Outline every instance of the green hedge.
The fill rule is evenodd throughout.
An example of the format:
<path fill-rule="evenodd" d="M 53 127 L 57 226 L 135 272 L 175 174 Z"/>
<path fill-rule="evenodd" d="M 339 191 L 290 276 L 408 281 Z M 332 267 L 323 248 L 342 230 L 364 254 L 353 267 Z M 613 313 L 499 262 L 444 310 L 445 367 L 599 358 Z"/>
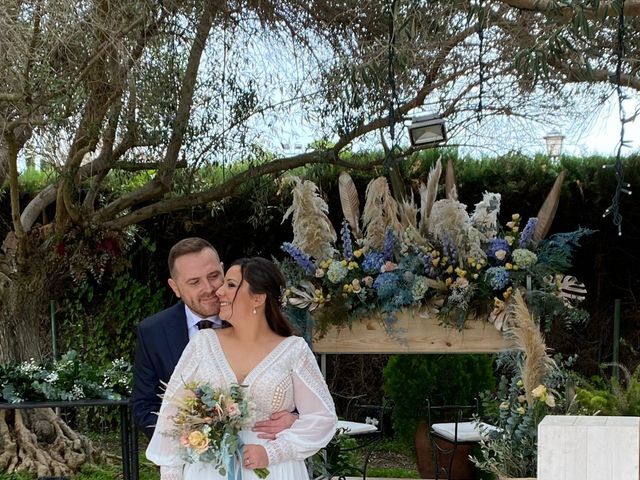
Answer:
<path fill-rule="evenodd" d="M 384 390 L 386 397 L 393 402 L 393 425 L 396 436 L 399 440 L 409 445 L 413 444 L 413 438 L 418 422 L 427 419 L 426 399 L 430 398 L 434 405 L 456 404 L 461 405 L 473 405 L 480 392 L 494 388 L 493 356 L 483 354 L 445 354 L 443 355 L 397 355 L 391 356 L 384 370 Z"/>

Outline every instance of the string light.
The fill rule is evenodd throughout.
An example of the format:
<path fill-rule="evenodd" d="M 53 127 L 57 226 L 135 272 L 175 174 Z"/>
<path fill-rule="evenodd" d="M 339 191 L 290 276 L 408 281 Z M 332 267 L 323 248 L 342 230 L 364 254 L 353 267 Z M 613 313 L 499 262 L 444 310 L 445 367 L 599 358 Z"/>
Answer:
<path fill-rule="evenodd" d="M 389 92 L 388 119 L 391 144 L 386 154 L 385 163 L 385 169 L 390 179 L 393 192 L 395 197 L 399 200 L 404 199 L 404 187 L 396 163 L 394 154 L 396 149 L 395 136 L 395 128 L 396 124 L 395 111 L 395 106 L 397 102 L 397 98 L 394 59 L 395 61 L 395 44 L 396 40 L 395 23 L 395 16 L 396 0 L 391 0 L 388 4 L 389 26 L 388 61 L 388 74 L 387 79 L 389 86 Z"/>
<path fill-rule="evenodd" d="M 479 79 L 479 86 L 478 103 L 476 111 L 478 120 L 480 123 L 482 119 L 483 105 L 484 81 L 484 62 L 483 58 L 484 48 L 484 15 L 483 0 L 479 0 L 478 5 L 478 18 L 479 20 L 477 33 L 479 42 L 479 67 L 478 71 Z"/>
<path fill-rule="evenodd" d="M 621 153 L 623 147 L 628 146 L 625 141 L 625 124 L 631 121 L 625 115 L 623 103 L 626 97 L 623 92 L 621 83 L 622 60 L 625 53 L 625 25 L 624 12 L 625 0 L 619 0 L 613 3 L 619 7 L 617 45 L 617 58 L 615 78 L 616 86 L 616 90 L 618 101 L 619 117 L 621 125 L 620 132 L 620 139 L 617 146 L 616 158 L 614 166 L 605 165 L 603 168 L 613 168 L 615 172 L 616 182 L 616 188 L 611 204 L 604 212 L 603 217 L 612 215 L 614 224 L 618 229 L 618 235 L 622 236 L 622 216 L 620 212 L 620 198 L 622 194 L 632 195 L 630 183 L 624 181 L 624 175 L 622 157 Z"/>

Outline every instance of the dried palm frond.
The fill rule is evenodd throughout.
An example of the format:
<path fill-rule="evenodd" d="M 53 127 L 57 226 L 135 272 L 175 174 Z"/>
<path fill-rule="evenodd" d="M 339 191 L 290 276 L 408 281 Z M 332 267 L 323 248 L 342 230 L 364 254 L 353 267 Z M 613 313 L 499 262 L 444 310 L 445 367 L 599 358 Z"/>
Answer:
<path fill-rule="evenodd" d="M 288 303 L 298 308 L 303 309 L 308 308 L 309 311 L 313 311 L 320 306 L 320 301 L 315 293 L 316 287 L 310 282 L 306 280 L 302 280 L 298 286 L 291 286 L 290 289 L 292 295 L 288 298 Z"/>
<path fill-rule="evenodd" d="M 292 190 L 293 199 L 291 205 L 283 217 L 283 222 L 292 215 L 293 237 L 293 243 L 318 261 L 324 260 L 332 257 L 334 252 L 333 244 L 336 240 L 336 233 L 327 216 L 328 206 L 319 194 L 318 187 L 311 181 L 304 181 L 294 175 L 283 180 L 283 185 L 295 184 Z"/>
<path fill-rule="evenodd" d="M 453 166 L 453 162 L 450 157 L 447 162 L 445 178 L 445 195 L 447 199 L 457 200 L 458 198 L 456 183 L 454 167 Z"/>
<path fill-rule="evenodd" d="M 527 306 L 521 291 L 519 289 L 514 295 L 514 305 L 511 313 L 514 325 L 515 325 L 509 332 L 515 341 L 516 347 L 524 353 L 524 358 L 521 375 L 527 401 L 530 406 L 533 404 L 532 390 L 542 383 L 544 376 L 555 364 L 552 358 L 548 355 L 546 345 L 543 337 L 532 315 Z"/>
<path fill-rule="evenodd" d="M 385 233 L 388 228 L 392 229 L 399 238 L 402 234 L 402 227 L 398 219 L 398 204 L 392 196 L 387 181 L 385 177 L 378 177 L 369 183 L 366 190 L 366 200 L 362 220 L 366 232 L 363 244 L 365 247 L 380 250 L 383 246 Z"/>
<path fill-rule="evenodd" d="M 442 167 L 440 157 L 431 168 L 428 176 L 427 185 L 421 184 L 420 189 L 421 206 L 420 209 L 420 233 L 425 237 L 429 229 L 429 220 L 432 208 L 437 196 L 438 185 L 442 171 Z"/>
<path fill-rule="evenodd" d="M 360 208 L 358 193 L 354 183 L 351 177 L 348 173 L 344 171 L 340 173 L 338 182 L 339 194 L 341 204 L 344 217 L 350 225 L 352 233 L 356 239 L 362 238 L 362 233 L 359 226 Z"/>
<path fill-rule="evenodd" d="M 557 210 L 559 203 L 562 185 L 566 175 L 566 171 L 563 170 L 558 176 L 537 215 L 538 221 L 532 237 L 535 242 L 542 240 L 546 236 L 549 231 Z"/>

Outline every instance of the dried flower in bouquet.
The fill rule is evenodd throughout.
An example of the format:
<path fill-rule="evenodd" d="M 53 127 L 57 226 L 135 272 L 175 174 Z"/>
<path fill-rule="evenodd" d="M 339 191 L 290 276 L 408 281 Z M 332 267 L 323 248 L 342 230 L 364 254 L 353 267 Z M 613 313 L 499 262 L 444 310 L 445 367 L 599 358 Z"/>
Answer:
<path fill-rule="evenodd" d="M 254 420 L 252 403 L 245 395 L 244 387 L 234 383 L 228 388 L 215 388 L 206 383 L 189 382 L 184 386 L 184 395 L 171 401 L 177 408 L 177 413 L 171 417 L 173 428 L 169 433 L 179 444 L 182 458 L 188 463 L 203 462 L 212 463 L 221 475 L 229 474 L 229 478 L 235 478 L 235 472 L 242 468 L 242 453 L 243 443 L 239 435 L 240 430 L 251 426 Z M 263 480 L 270 474 L 267 468 L 254 469 L 255 474 Z"/>

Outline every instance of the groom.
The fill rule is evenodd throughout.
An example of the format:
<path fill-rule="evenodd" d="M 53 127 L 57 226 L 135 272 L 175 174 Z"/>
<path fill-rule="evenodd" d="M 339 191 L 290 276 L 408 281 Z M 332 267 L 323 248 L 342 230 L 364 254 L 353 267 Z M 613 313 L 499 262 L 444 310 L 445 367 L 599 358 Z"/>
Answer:
<path fill-rule="evenodd" d="M 179 359 L 190 338 L 194 336 L 200 328 L 223 328 L 222 322 L 217 317 L 220 307 L 218 298 L 215 293 L 223 283 L 224 276 L 223 267 L 216 250 L 210 243 L 201 238 L 193 237 L 184 239 L 175 244 L 169 252 L 168 263 L 170 277 L 168 281 L 169 285 L 177 297 L 181 299 L 177 304 L 142 321 L 137 327 L 137 341 L 133 374 L 132 409 L 135 422 L 148 437 L 152 436 L 161 404 L 162 384 L 168 382 Z M 270 420 L 256 423 L 254 430 L 259 432 L 261 438 L 275 438 L 275 434 L 291 426 L 297 417 L 289 412 L 275 412 Z"/>

